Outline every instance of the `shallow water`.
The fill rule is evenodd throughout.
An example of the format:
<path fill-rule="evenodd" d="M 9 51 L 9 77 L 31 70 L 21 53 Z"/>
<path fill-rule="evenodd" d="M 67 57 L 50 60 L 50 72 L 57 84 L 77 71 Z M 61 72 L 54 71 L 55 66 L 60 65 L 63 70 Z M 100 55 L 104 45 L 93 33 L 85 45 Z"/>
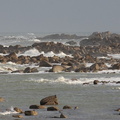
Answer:
<path fill-rule="evenodd" d="M 58 106 L 61 111 L 69 118 L 66 119 L 73 120 L 79 120 L 77 119 L 86 120 L 118 120 L 120 116 L 118 115 L 119 113 L 115 111 L 114 110 L 120 107 L 120 102 L 119 104 L 120 96 L 120 84 L 93 85 L 92 82 L 88 85 L 82 85 L 83 82 L 80 82 L 81 80 L 86 82 L 86 80 L 88 81 L 89 79 L 93 80 L 96 78 L 100 78 L 102 75 L 102 79 L 106 80 L 112 77 L 119 80 L 120 74 L 96 74 L 91 73 L 86 74 L 76 73 L 43 73 L 41 74 L 11 74 L 1 75 L 0 80 L 0 92 L 1 97 L 5 98 L 6 101 L 0 103 L 0 107 L 1 111 L 5 111 L 5 109 L 11 108 L 11 106 L 14 107 L 18 107 L 24 110 L 28 110 L 30 105 L 35 104 L 40 104 L 40 100 L 45 97 L 52 95 L 57 95 L 59 101 L 59 105 Z M 23 120 L 39 120 L 40 118 L 48 120 L 56 119 L 60 119 L 58 118 L 51 118 L 55 116 L 59 117 L 60 115 L 59 111 L 55 112 L 50 112 L 45 109 L 43 110 L 37 110 L 39 114 L 36 116 L 29 117 L 24 116 Z M 1 112 L 0 117 L 2 119 L 7 120 L 9 117 L 9 120 L 13 120 L 12 113 L 7 115 L 3 115 L 3 112 Z M 61 108 L 65 105 L 69 105 L 72 106 L 73 110 L 64 110 Z M 75 106 L 78 106 L 79 108 L 75 110 L 74 109 Z"/>

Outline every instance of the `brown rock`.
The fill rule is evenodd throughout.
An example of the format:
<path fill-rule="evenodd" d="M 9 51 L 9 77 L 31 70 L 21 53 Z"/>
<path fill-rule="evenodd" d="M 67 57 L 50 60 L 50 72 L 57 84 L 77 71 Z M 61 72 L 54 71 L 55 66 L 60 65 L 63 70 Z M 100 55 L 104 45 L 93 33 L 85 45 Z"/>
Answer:
<path fill-rule="evenodd" d="M 46 107 L 42 105 L 32 105 L 28 108 L 33 109 L 45 109 Z"/>
<path fill-rule="evenodd" d="M 0 97 L 0 102 L 4 102 L 6 100 L 4 98 Z"/>
<path fill-rule="evenodd" d="M 34 116 L 39 114 L 37 112 L 33 110 L 34 111 L 26 111 L 23 113 L 27 116 Z"/>
<path fill-rule="evenodd" d="M 66 105 L 62 108 L 65 109 L 72 109 L 72 107 L 67 105 Z"/>
<path fill-rule="evenodd" d="M 58 105 L 58 100 L 56 95 L 52 96 L 49 96 L 45 98 L 44 98 L 40 101 L 40 105 Z"/>
<path fill-rule="evenodd" d="M 23 116 L 21 115 L 12 115 L 12 117 L 19 118 L 23 118 Z"/>
<path fill-rule="evenodd" d="M 94 80 L 93 83 L 95 85 L 96 85 L 100 82 L 98 80 Z"/>
<path fill-rule="evenodd" d="M 23 113 L 22 109 L 15 107 L 14 110 L 19 113 Z"/>

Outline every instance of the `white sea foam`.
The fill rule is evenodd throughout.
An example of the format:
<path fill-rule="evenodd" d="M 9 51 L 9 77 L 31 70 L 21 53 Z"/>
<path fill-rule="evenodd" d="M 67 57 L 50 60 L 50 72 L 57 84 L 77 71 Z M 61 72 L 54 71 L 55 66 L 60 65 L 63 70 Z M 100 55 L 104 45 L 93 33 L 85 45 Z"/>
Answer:
<path fill-rule="evenodd" d="M 0 112 L 0 115 L 4 115 L 15 114 L 19 112 L 14 111 L 14 110 L 12 106 L 11 107 L 11 108 L 6 110 L 2 112 Z"/>
<path fill-rule="evenodd" d="M 24 54 L 21 55 L 30 56 L 36 56 L 40 55 L 40 53 L 37 49 L 33 48 L 34 49 L 31 49 L 27 51 L 26 50 Z"/>
<path fill-rule="evenodd" d="M 67 56 L 72 57 L 72 55 L 68 55 L 62 52 L 61 52 L 57 54 L 56 54 L 52 51 L 45 53 L 44 51 L 40 52 L 36 49 L 34 48 L 32 49 L 31 49 L 27 51 L 24 52 L 24 54 L 18 54 L 18 56 L 22 55 L 27 56 L 37 56 L 41 54 L 42 54 L 47 57 L 53 57 L 54 56 L 63 57 Z"/>

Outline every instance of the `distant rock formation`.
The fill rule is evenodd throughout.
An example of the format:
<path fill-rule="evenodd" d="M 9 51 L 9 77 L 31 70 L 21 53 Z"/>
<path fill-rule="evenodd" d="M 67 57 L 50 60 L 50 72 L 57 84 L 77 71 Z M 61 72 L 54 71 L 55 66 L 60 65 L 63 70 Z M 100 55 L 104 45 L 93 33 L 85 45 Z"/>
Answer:
<path fill-rule="evenodd" d="M 119 34 L 111 33 L 108 31 L 106 32 L 101 32 L 103 33 L 95 32 L 87 38 L 89 38 L 90 39 L 85 39 L 80 42 L 80 46 L 97 46 L 101 45 L 108 46 L 120 44 L 120 35 Z"/>
<path fill-rule="evenodd" d="M 36 39 L 80 39 L 85 37 L 87 36 L 78 36 L 75 34 L 71 35 L 62 33 L 63 34 L 54 34 L 48 35 L 44 37 L 39 37 Z"/>

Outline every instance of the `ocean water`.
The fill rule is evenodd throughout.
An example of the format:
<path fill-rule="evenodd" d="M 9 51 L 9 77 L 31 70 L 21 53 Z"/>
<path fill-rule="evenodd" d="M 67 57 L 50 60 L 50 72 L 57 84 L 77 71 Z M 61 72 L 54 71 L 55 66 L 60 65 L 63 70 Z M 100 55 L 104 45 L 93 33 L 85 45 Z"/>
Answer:
<path fill-rule="evenodd" d="M 8 74 L 0 73 L 0 97 L 2 97 L 6 100 L 4 102 L 0 102 L 0 120 L 16 120 L 11 116 L 14 114 L 18 114 L 12 109 L 15 107 L 20 107 L 23 111 L 28 110 L 30 105 L 38 104 L 39 105 L 42 98 L 53 95 L 57 95 L 59 103 L 58 107 L 65 116 L 66 114 L 68 120 L 119 120 L 120 118 L 119 112 L 115 111 L 116 109 L 120 108 L 120 84 L 116 84 L 115 82 L 120 80 L 120 70 L 112 71 L 103 71 L 96 73 L 73 73 L 75 72 L 67 73 L 63 72 L 59 73 L 49 73 L 44 71 L 51 68 L 40 68 L 36 64 L 26 65 L 28 64 L 23 65 L 19 65 L 9 62 L 5 64 L 0 63 L 0 72 L 8 72 Z M 0 43 L 5 46 L 21 44 L 19 45 L 27 45 L 25 46 L 31 45 L 35 42 L 43 42 L 36 39 L 37 35 L 33 33 L 21 34 L 14 34 L 0 34 Z M 46 120 L 61 119 L 59 118 L 52 118 L 55 116 L 59 117 L 60 115 L 59 111 L 50 112 L 45 109 L 36 110 L 39 114 L 36 116 L 23 116 L 20 120 Z M 14 70 L 23 69 L 29 66 L 32 67 L 37 67 L 39 71 L 38 73 L 11 73 L 7 68 Z M 22 55 L 28 55 L 35 56 L 41 54 L 36 49 L 32 49 L 26 52 Z M 94 80 L 106 81 L 110 81 L 110 83 L 106 84 L 93 85 Z M 47 56 L 51 56 L 56 55 L 52 51 L 48 53 L 44 53 L 44 51 L 41 53 Z M 63 106 L 68 105 L 73 108 L 68 110 L 63 110 Z M 63 57 L 65 56 L 65 53 L 59 53 L 58 56 Z M 110 55 L 116 57 L 120 60 L 120 55 Z M 60 40 L 63 43 L 68 40 Z M 82 83 L 90 83 L 84 85 Z M 78 109 L 74 109 L 77 105 Z M 59 40 L 54 40 L 55 42 Z M 10 109 L 8 110 L 5 109 Z"/>

